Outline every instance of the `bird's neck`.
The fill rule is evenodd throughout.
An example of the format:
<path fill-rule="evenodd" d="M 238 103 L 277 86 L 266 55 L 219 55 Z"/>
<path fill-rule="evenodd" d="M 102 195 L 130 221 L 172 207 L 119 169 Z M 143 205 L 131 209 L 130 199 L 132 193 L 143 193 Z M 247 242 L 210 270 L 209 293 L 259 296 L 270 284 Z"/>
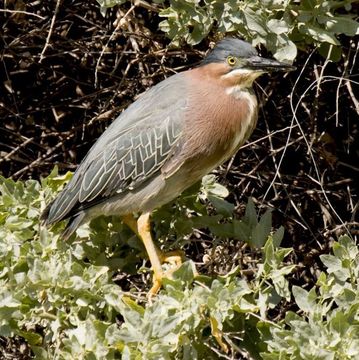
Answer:
<path fill-rule="evenodd" d="M 236 99 L 243 99 L 247 101 L 252 105 L 252 104 L 256 106 L 257 105 L 257 101 L 252 87 L 244 87 L 241 85 L 231 85 L 233 86 L 226 87 L 225 90 L 226 94 L 235 98 Z"/>
<path fill-rule="evenodd" d="M 261 72 L 255 72 L 243 69 L 238 69 L 230 72 L 220 77 L 220 80 L 226 88 L 236 87 L 240 89 L 251 89 L 256 78 L 257 78 L 263 73 Z"/>
<path fill-rule="evenodd" d="M 254 128 L 257 120 L 257 100 L 252 88 L 244 88 L 234 84 L 228 87 L 220 81 L 216 81 L 213 78 L 204 76 L 203 72 L 196 72 L 195 69 L 192 74 L 187 73 L 189 87 L 188 91 L 189 107 L 192 111 L 188 114 L 189 124 L 189 128 L 196 129 L 197 133 L 193 134 L 193 148 L 205 148 L 208 153 L 223 152 L 224 159 L 229 157 L 249 136 Z"/>

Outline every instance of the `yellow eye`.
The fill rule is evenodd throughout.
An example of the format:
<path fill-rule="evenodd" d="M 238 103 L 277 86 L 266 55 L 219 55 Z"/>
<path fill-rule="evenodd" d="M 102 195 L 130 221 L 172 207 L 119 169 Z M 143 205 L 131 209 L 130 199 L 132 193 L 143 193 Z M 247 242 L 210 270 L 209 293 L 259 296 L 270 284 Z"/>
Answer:
<path fill-rule="evenodd" d="M 228 65 L 233 66 L 236 64 L 236 58 L 232 56 L 228 56 L 227 59 L 227 61 Z"/>

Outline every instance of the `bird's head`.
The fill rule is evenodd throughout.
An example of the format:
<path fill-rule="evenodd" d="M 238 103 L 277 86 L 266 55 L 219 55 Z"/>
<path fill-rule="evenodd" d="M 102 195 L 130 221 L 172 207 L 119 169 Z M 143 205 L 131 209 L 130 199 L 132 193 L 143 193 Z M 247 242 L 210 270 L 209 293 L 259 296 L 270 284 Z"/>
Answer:
<path fill-rule="evenodd" d="M 264 73 L 276 71 L 290 71 L 295 70 L 294 66 L 272 59 L 266 58 L 259 56 L 255 48 L 245 41 L 235 38 L 225 38 L 218 43 L 215 47 L 206 57 L 202 62 L 201 66 L 207 66 L 216 76 L 220 76 L 222 80 L 225 80 L 231 84 L 246 87 L 250 87 L 255 79 Z"/>

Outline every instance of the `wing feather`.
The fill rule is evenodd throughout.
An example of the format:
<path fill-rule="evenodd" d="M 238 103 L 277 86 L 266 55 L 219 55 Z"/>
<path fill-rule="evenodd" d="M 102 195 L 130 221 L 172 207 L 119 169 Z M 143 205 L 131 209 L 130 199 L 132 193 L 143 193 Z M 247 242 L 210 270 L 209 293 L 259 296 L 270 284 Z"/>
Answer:
<path fill-rule="evenodd" d="M 136 190 L 144 181 L 149 179 L 160 171 L 161 167 L 171 155 L 174 145 L 178 142 L 184 126 L 187 98 L 177 95 L 186 93 L 185 84 L 182 75 L 178 74 L 162 82 L 144 94 L 115 120 L 93 146 L 75 173 L 72 179 L 51 205 L 50 209 L 46 213 L 48 223 L 56 222 L 94 205 L 122 192 L 129 190 Z"/>

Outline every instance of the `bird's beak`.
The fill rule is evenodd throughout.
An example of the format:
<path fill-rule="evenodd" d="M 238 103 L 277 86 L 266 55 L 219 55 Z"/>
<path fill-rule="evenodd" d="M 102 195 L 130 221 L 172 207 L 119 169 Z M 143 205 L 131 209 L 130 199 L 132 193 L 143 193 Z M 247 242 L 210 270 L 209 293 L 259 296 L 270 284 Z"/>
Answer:
<path fill-rule="evenodd" d="M 247 68 L 260 72 L 286 71 L 292 71 L 296 69 L 296 67 L 289 64 L 277 61 L 277 60 L 265 58 L 259 56 L 255 56 L 248 59 L 246 66 Z"/>

